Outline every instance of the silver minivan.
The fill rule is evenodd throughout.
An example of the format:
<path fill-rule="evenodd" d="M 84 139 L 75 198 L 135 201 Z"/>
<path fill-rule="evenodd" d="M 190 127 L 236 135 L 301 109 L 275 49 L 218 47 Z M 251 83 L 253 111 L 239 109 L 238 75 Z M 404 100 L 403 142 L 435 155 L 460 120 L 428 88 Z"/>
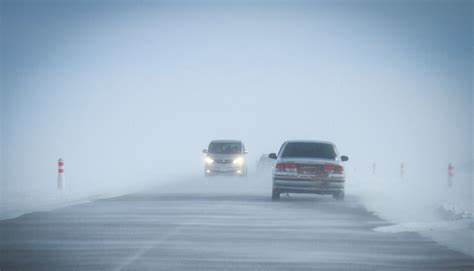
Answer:
<path fill-rule="evenodd" d="M 209 143 L 208 149 L 203 149 L 204 157 L 204 172 L 205 176 L 222 175 L 228 175 L 247 176 L 247 165 L 246 156 L 247 152 L 243 143 L 238 140 L 214 140 Z"/>
<path fill-rule="evenodd" d="M 269 154 L 269 158 L 276 159 L 276 164 L 273 170 L 272 177 L 273 181 L 272 194 L 272 199 L 277 201 L 280 197 L 280 193 L 301 193 L 328 194 L 339 200 L 344 200 L 345 173 L 342 162 L 348 160 L 347 156 L 339 156 L 335 145 L 331 142 L 319 141 L 306 141 L 301 140 L 297 141 L 285 141 L 277 154 L 273 153 Z"/>

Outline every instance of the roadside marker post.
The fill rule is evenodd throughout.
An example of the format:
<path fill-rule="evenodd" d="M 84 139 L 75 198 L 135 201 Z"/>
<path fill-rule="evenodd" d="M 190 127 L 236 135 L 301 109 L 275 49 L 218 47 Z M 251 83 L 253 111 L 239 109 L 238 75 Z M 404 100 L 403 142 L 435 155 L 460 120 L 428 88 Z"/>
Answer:
<path fill-rule="evenodd" d="M 375 161 L 372 165 L 372 174 L 375 175 L 376 173 L 376 165 Z"/>
<path fill-rule="evenodd" d="M 449 162 L 448 167 L 448 187 L 451 188 L 453 184 L 454 171 L 454 167 L 451 162 L 450 164 Z"/>
<path fill-rule="evenodd" d="M 400 164 L 400 176 L 401 180 L 403 180 L 405 173 L 405 166 L 403 162 Z"/>
<path fill-rule="evenodd" d="M 65 182 L 64 173 L 64 163 L 63 159 L 59 158 L 58 163 L 58 170 L 57 185 L 57 189 L 61 191 L 62 190 L 64 189 L 64 180 Z"/>

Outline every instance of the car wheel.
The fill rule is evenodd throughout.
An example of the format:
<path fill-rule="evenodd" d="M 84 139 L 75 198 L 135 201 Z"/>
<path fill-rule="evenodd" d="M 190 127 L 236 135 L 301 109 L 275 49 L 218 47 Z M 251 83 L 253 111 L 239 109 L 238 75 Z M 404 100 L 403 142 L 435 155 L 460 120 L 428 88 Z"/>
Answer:
<path fill-rule="evenodd" d="M 340 191 L 340 192 L 333 194 L 333 198 L 339 201 L 343 201 L 345 197 L 345 195 L 344 191 Z"/>
<path fill-rule="evenodd" d="M 272 191 L 272 200 L 275 201 L 276 201 L 280 199 L 280 192 L 278 190 L 274 189 Z"/>

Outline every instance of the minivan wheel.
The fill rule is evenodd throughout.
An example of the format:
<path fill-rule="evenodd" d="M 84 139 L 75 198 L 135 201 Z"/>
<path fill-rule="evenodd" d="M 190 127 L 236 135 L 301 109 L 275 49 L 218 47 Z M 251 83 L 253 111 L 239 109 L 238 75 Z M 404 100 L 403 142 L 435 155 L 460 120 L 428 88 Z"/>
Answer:
<path fill-rule="evenodd" d="M 339 201 L 343 201 L 345 197 L 345 195 L 344 191 L 339 191 L 341 192 L 338 192 L 334 194 L 333 193 L 333 198 Z"/>
<path fill-rule="evenodd" d="M 275 201 L 276 201 L 280 199 L 280 192 L 278 190 L 274 189 L 272 191 L 272 200 Z"/>

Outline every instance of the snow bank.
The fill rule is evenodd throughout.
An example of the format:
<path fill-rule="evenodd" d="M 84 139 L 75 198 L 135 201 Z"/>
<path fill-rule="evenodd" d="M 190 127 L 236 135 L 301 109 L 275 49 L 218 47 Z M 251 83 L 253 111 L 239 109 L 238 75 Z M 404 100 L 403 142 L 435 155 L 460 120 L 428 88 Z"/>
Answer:
<path fill-rule="evenodd" d="M 461 173 L 455 176 L 454 184 L 451 188 L 443 181 L 443 177 L 422 179 L 406 177 L 386 177 L 374 175 L 362 177 L 356 176 L 349 177 L 348 192 L 357 195 L 362 201 L 368 210 L 372 211 L 380 217 L 396 224 L 386 227 L 376 228 L 377 231 L 390 232 L 401 232 L 406 231 L 417 232 L 452 249 L 457 250 L 474 257 L 474 251 L 473 247 L 474 241 L 473 203 L 472 198 L 472 179 L 469 174 Z"/>

